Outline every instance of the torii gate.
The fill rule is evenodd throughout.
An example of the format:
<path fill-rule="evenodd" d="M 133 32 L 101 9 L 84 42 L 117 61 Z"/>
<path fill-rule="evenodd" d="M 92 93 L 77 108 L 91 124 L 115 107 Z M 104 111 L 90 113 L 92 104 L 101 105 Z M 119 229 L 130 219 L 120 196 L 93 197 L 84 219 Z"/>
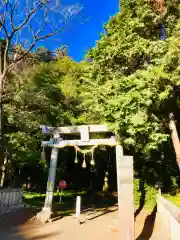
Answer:
<path fill-rule="evenodd" d="M 52 148 L 50 164 L 46 195 L 44 206 L 38 216 L 41 220 L 45 222 L 49 220 L 51 216 L 52 212 L 52 204 L 54 188 L 58 155 L 59 148 L 63 148 L 67 146 L 76 146 L 80 147 L 87 146 L 101 145 L 116 146 L 116 158 L 117 178 L 118 198 L 119 218 L 120 234 L 121 240 L 134 240 L 134 208 L 133 185 L 133 156 L 124 156 L 122 147 L 113 135 L 111 138 L 99 139 L 90 139 L 89 133 L 106 133 L 111 132 L 106 125 L 81 125 L 83 126 L 78 126 L 56 127 L 58 128 L 41 126 L 44 130 L 43 131 L 44 133 L 52 135 L 54 137 L 49 141 L 43 141 L 42 144 L 43 147 L 50 147 Z M 80 135 L 80 139 L 74 140 L 64 140 L 60 138 L 61 134 L 65 135 L 72 134 L 77 134 L 78 132 Z"/>

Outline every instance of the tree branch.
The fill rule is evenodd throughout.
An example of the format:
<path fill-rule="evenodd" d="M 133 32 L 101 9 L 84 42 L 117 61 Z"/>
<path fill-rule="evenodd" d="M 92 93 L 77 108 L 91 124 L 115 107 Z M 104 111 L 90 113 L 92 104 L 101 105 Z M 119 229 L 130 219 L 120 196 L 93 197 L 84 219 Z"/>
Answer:
<path fill-rule="evenodd" d="M 26 19 L 17 27 L 16 27 L 12 33 L 13 34 L 21 29 L 27 24 L 28 24 L 32 16 L 42 7 L 44 3 L 41 1 L 36 5 L 37 6 L 33 8 L 35 9 L 32 9 L 30 13 L 28 15 Z"/>
<path fill-rule="evenodd" d="M 12 5 L 9 0 L 8 0 L 7 5 L 9 6 L 10 10 L 10 24 L 13 31 L 15 30 L 13 22 L 13 19 L 14 11 L 17 5 L 18 1 L 18 0 L 15 1 L 14 6 L 12 6 Z"/>
<path fill-rule="evenodd" d="M 7 12 L 4 13 L 4 17 L 3 19 L 0 14 L 0 18 L 0 25 L 2 29 L 3 29 L 5 34 L 8 39 L 9 37 L 8 32 L 6 26 L 5 28 L 5 24 L 7 16 Z"/>
<path fill-rule="evenodd" d="M 29 26 L 32 32 L 33 39 L 31 43 L 30 44 L 30 39 L 29 41 L 28 47 L 27 51 L 25 45 L 24 48 L 24 52 L 19 56 L 15 59 L 8 65 L 7 62 L 8 51 L 11 43 L 12 43 L 15 33 L 19 32 L 24 26 L 28 26 L 33 16 L 35 16 L 36 12 L 40 10 L 41 8 L 45 7 L 47 0 L 39 0 L 38 3 L 33 1 L 34 5 L 33 8 L 28 14 L 24 21 L 18 26 L 14 26 L 13 21 L 13 15 L 15 11 L 15 9 L 18 3 L 18 0 L 15 0 L 14 6 L 9 0 L 5 3 L 9 6 L 10 10 L 10 23 L 12 30 L 10 36 L 8 36 L 8 32 L 6 26 L 5 28 L 5 23 L 6 15 L 8 11 L 6 11 L 5 18 L 2 20 L 0 20 L 0 28 L 4 29 L 4 30 L 6 37 L 6 45 L 4 55 L 4 67 L 3 72 L 0 77 L 0 83 L 1 81 L 5 82 L 6 77 L 8 72 L 9 72 L 20 62 L 26 58 L 29 53 L 30 53 L 37 43 L 38 41 L 43 40 L 56 35 L 57 34 L 63 31 L 66 24 L 66 20 L 62 27 L 57 28 L 57 31 L 54 27 L 50 22 L 48 18 L 44 20 L 44 22 L 40 28 L 35 32 L 34 33 L 33 27 L 34 26 L 30 25 Z M 51 32 L 45 35 L 40 36 L 40 35 L 45 28 L 47 23 L 49 23 L 52 27 Z"/>
<path fill-rule="evenodd" d="M 1 8 L 2 10 L 5 5 L 7 3 L 3 0 L 4 1 L 0 0 L 0 8 L 1 6 L 0 10 Z"/>
<path fill-rule="evenodd" d="M 6 44 L 4 54 L 4 61 L 3 68 L 6 69 L 7 67 L 8 51 L 10 46 L 10 40 L 8 37 L 6 40 Z"/>
<path fill-rule="evenodd" d="M 50 33 L 46 35 L 40 36 L 38 38 L 38 34 L 42 31 L 42 29 L 38 30 L 34 36 L 34 40 L 28 50 L 23 53 L 25 54 L 23 54 L 19 57 L 12 62 L 14 63 L 12 63 L 8 66 L 6 70 L 7 72 L 11 70 L 16 64 L 25 59 L 25 58 L 31 51 L 34 47 L 38 41 L 49 38 L 50 37 L 54 36 L 59 33 L 63 31 L 64 29 L 64 27 L 61 28 L 54 32 Z"/>

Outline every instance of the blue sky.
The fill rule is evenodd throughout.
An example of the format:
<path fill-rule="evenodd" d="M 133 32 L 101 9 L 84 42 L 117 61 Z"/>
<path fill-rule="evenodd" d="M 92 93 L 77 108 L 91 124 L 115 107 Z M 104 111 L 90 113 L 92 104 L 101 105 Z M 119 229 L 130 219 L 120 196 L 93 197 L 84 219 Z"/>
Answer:
<path fill-rule="evenodd" d="M 47 40 L 43 45 L 51 50 L 55 49 L 62 44 L 69 45 L 68 53 L 74 60 L 78 61 L 82 60 L 84 55 L 88 49 L 94 46 L 96 41 L 100 38 L 100 33 L 103 32 L 103 24 L 109 20 L 109 18 L 119 11 L 119 0 L 83 0 L 79 1 L 73 0 L 70 1 L 64 0 L 63 5 L 70 4 L 78 3 L 83 4 L 84 8 L 81 12 L 81 14 L 76 16 L 76 18 L 72 20 L 66 28 L 64 32 L 57 36 L 53 38 Z M 83 23 L 82 18 L 89 19 L 88 21 Z"/>

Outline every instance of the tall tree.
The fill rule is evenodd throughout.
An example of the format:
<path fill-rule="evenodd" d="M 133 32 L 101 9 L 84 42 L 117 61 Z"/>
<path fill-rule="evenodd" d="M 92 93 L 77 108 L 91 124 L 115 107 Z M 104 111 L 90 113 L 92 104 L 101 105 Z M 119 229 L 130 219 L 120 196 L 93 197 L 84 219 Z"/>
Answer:
<path fill-rule="evenodd" d="M 80 5 L 77 5 L 62 9 L 60 5 L 52 4 L 45 0 L 40 0 L 36 1 L 32 0 L 23 1 L 17 0 L 0 0 L 0 36 L 2 40 L 1 43 L 1 61 L 0 84 L 0 155 L 0 167 L 3 165 L 4 159 L 3 126 L 3 98 L 5 94 L 5 89 L 8 82 L 8 76 L 17 65 L 25 59 L 28 58 L 29 54 L 37 44 L 39 41 L 43 41 L 58 34 L 62 32 L 65 27 L 67 23 L 75 14 L 79 13 L 80 9 Z M 13 53 L 10 60 L 9 56 L 9 51 L 13 48 Z"/>
<path fill-rule="evenodd" d="M 16 95 L 11 101 L 4 104 L 4 115 L 6 118 L 6 123 L 11 126 L 11 130 L 8 126 L 8 131 L 5 132 L 5 136 L 8 142 L 8 149 L 10 154 L 9 158 L 11 162 L 11 171 L 8 176 L 12 175 L 16 169 L 20 170 L 25 167 L 31 170 L 38 165 L 40 170 L 43 165 L 47 165 L 44 158 L 40 162 L 40 141 L 43 137 L 39 128 L 42 124 L 50 126 L 69 125 L 77 124 L 78 117 L 81 113 L 77 107 L 81 101 L 78 92 L 80 71 L 80 66 L 68 57 L 64 57 L 59 60 L 47 63 L 41 62 L 39 65 L 35 64 L 30 68 L 20 74 L 22 80 L 20 89 Z M 9 87 L 10 94 L 13 93 L 14 82 L 12 82 L 12 87 Z M 31 173 L 26 173 L 25 179 L 32 177 Z"/>
<path fill-rule="evenodd" d="M 53 60 L 53 56 L 52 52 L 47 49 L 48 48 L 42 47 L 40 47 L 36 49 L 36 56 L 38 59 L 38 60 L 46 62 L 49 62 Z"/>
<path fill-rule="evenodd" d="M 121 141 L 126 145 L 144 153 L 149 153 L 154 150 L 157 150 L 161 144 L 168 141 L 170 136 L 169 127 L 169 122 L 172 129 L 172 113 L 174 114 L 174 118 L 178 120 L 179 110 L 179 79 L 178 75 L 179 51 L 179 20 L 180 18 L 178 1 L 166 1 L 166 6 L 161 5 L 157 12 L 150 1 L 138 0 L 121 0 L 121 12 L 111 19 L 105 27 L 105 33 L 97 44 L 95 48 L 91 49 L 87 56 L 87 60 L 90 60 L 89 75 L 84 77 L 84 84 L 88 90 L 82 93 L 85 99 L 84 104 L 89 107 L 94 111 L 101 121 L 107 121 L 121 137 Z M 162 25 L 166 26 L 166 40 L 162 42 Z M 174 134 L 176 129 L 173 128 L 172 140 L 178 136 Z M 162 6 L 165 7 L 163 16 L 160 14 Z M 178 142 L 176 140 L 176 150 Z"/>

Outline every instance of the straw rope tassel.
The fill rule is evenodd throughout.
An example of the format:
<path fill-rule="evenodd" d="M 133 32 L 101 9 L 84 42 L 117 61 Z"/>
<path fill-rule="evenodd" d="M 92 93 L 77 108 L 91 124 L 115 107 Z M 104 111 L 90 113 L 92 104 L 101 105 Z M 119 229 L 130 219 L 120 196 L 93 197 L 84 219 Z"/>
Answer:
<path fill-rule="evenodd" d="M 85 157 L 86 153 L 84 153 L 84 158 L 82 166 L 84 168 L 86 168 L 86 162 Z"/>
<path fill-rule="evenodd" d="M 91 154 L 92 154 L 92 158 L 90 164 L 93 166 L 95 166 L 94 153 L 94 149 L 92 149 Z"/>
<path fill-rule="evenodd" d="M 78 152 L 76 148 L 75 149 L 75 154 L 76 152 L 74 164 L 75 162 L 77 164 L 78 163 L 77 152 Z"/>

